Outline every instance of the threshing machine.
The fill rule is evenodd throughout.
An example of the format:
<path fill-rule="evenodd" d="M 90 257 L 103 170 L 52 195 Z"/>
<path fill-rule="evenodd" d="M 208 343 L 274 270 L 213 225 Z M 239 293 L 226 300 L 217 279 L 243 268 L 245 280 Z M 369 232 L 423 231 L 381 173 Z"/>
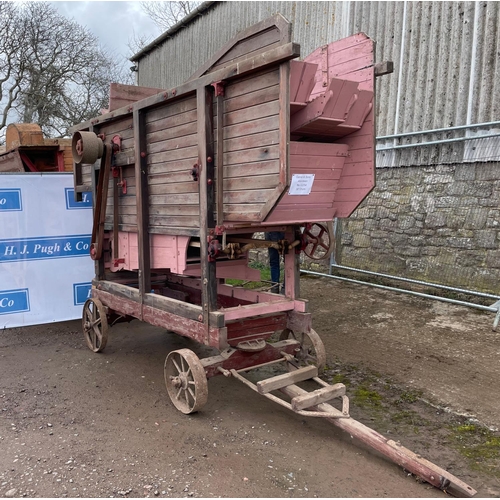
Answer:
<path fill-rule="evenodd" d="M 107 113 L 73 128 L 74 180 L 77 199 L 86 191 L 94 193 L 94 218 L 90 254 L 97 267 L 91 297 L 83 307 L 83 331 L 89 347 L 96 352 L 104 350 L 110 324 L 135 318 L 171 331 L 217 349 L 217 355 L 202 359 L 187 348 L 168 353 L 164 366 L 165 382 L 172 403 L 184 414 L 200 410 L 207 401 L 207 379 L 220 374 L 236 378 L 259 393 L 301 415 L 326 417 L 436 486 L 470 495 L 475 491 L 451 475 L 352 419 L 344 384 L 330 385 L 318 377 L 327 357 L 322 341 L 313 329 L 308 304 L 299 295 L 299 252 L 314 258 L 326 258 L 333 245 L 330 224 L 334 217 L 348 217 L 375 186 L 375 76 L 389 72 L 387 64 L 375 65 L 375 43 L 363 33 L 320 47 L 301 61 L 293 61 L 300 55 L 299 46 L 291 41 L 291 24 L 278 14 L 238 34 L 182 85 L 168 90 L 135 88 L 135 98 L 116 87 Z M 261 272 L 248 266 L 248 252 L 253 248 L 275 247 L 284 258 L 285 290 L 283 295 L 226 284 L 228 279 L 258 280 Z M 287 367 L 284 373 L 253 383 L 244 374 L 251 369 L 280 363 Z M 285 237 L 277 242 L 255 238 L 256 233 L 283 232 Z M 309 392 L 296 385 L 306 380 L 313 380 L 319 388 Z M 278 341 L 269 341 L 275 331 L 282 331 Z"/>

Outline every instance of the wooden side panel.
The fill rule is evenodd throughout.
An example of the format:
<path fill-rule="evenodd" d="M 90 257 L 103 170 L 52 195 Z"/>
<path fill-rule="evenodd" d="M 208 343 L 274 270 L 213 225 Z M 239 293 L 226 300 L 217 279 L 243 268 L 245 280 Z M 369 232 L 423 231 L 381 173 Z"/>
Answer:
<path fill-rule="evenodd" d="M 280 77 L 279 68 L 233 82 L 227 85 L 223 102 L 223 213 L 225 221 L 261 221 L 261 212 L 266 203 L 273 195 L 280 182 Z"/>
<path fill-rule="evenodd" d="M 146 121 L 146 127 L 148 148 L 147 153 L 149 172 L 148 176 L 150 213 L 149 224 L 156 232 L 173 233 L 175 228 L 199 228 L 199 186 L 198 181 L 194 180 L 191 171 L 198 160 L 197 137 L 197 106 L 195 94 L 148 111 Z"/>
<path fill-rule="evenodd" d="M 118 166 L 131 165 L 135 163 L 134 156 L 134 134 L 132 117 L 130 114 L 128 117 L 103 124 L 96 133 L 100 134 L 104 133 L 106 137 L 106 144 L 116 135 L 119 135 L 121 139 L 121 150 L 115 156 L 115 165 Z"/>
<path fill-rule="evenodd" d="M 112 111 L 131 104 L 147 97 L 152 96 L 162 91 L 162 89 L 144 87 L 133 85 L 128 85 L 116 83 L 111 83 L 110 86 L 108 111 Z"/>
<path fill-rule="evenodd" d="M 353 115 L 352 120 L 365 119 L 360 129 L 335 141 L 349 146 L 349 155 L 346 159 L 341 179 L 338 184 L 333 206 L 336 217 L 348 217 L 375 186 L 375 123 L 374 108 L 370 101 L 375 93 L 375 73 L 374 69 L 375 45 L 373 41 L 363 33 L 360 33 L 319 48 L 303 60 L 307 62 L 319 64 L 315 79 L 315 85 L 310 97 L 314 98 L 324 92 L 324 80 L 326 74 L 328 79 L 336 78 L 349 80 L 358 83 L 359 94 L 358 98 L 360 102 L 352 108 Z"/>
<path fill-rule="evenodd" d="M 24 172 L 23 164 L 19 154 L 19 150 L 15 150 L 4 154 L 0 155 L 0 172 Z"/>
<path fill-rule="evenodd" d="M 251 58 L 271 49 L 287 43 L 291 41 L 291 36 L 292 26 L 281 14 L 277 14 L 252 26 L 238 33 L 234 38 L 230 40 L 209 60 L 203 65 L 191 76 L 189 80 L 197 79 L 204 74 L 215 71 L 245 59 Z"/>
<path fill-rule="evenodd" d="M 290 173 L 292 183 L 295 175 L 315 175 L 310 194 L 290 194 L 290 190 L 284 195 L 265 222 L 276 223 L 319 222 L 332 219 L 334 215 L 334 202 L 348 152 L 347 145 L 336 144 L 290 141 Z"/>

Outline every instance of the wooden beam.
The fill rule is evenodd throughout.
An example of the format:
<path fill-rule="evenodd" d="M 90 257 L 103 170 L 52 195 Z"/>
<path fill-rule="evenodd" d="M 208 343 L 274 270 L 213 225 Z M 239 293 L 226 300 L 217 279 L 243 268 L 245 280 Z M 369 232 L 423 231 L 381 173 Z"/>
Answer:
<path fill-rule="evenodd" d="M 135 156 L 135 167 L 137 218 L 138 246 L 139 268 L 138 276 L 139 278 L 139 291 L 142 297 L 143 295 L 150 292 L 151 286 L 150 247 L 149 230 L 149 206 L 148 183 L 147 147 L 145 110 L 134 110 L 133 115 L 134 142 Z"/>
<path fill-rule="evenodd" d="M 199 178 L 200 222 L 200 247 L 201 269 L 202 297 L 203 321 L 208 330 L 210 312 L 217 310 L 217 285 L 215 263 L 208 260 L 208 237 L 215 234 L 214 205 L 214 189 L 215 185 L 214 172 L 214 145 L 213 122 L 213 89 L 209 87 L 200 87 L 197 92 L 198 124 L 197 128 L 198 142 L 198 163 L 200 171 Z"/>
<path fill-rule="evenodd" d="M 293 384 L 313 378 L 318 376 L 318 371 L 317 367 L 310 365 L 296 370 L 292 372 L 286 373 L 264 380 L 258 381 L 256 385 L 257 389 L 260 394 L 266 394 L 274 390 L 278 390 Z"/>
<path fill-rule="evenodd" d="M 374 69 L 375 77 L 383 76 L 384 75 L 393 73 L 394 69 L 394 66 L 393 61 L 382 61 L 384 62 L 377 63 L 374 65 Z"/>
<path fill-rule="evenodd" d="M 331 423 L 345 431 L 365 444 L 373 448 L 400 466 L 436 487 L 456 496 L 471 497 L 477 493 L 473 488 L 451 474 L 396 442 L 388 439 L 374 430 L 349 417 L 350 418 L 325 418 Z M 308 392 L 296 386 L 289 386 L 279 390 L 293 399 L 298 396 L 304 396 Z M 320 403 L 314 408 L 318 411 L 329 412 L 334 408 L 327 403 Z"/>

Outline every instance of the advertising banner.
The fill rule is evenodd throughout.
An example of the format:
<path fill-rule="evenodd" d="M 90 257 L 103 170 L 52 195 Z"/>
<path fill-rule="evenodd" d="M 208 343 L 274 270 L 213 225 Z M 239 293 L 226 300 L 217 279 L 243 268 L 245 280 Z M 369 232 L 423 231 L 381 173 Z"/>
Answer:
<path fill-rule="evenodd" d="M 71 173 L 22 173 L 17 174 L 0 174 L 0 328 L 11 328 L 81 318 L 83 304 L 90 295 L 91 281 L 94 276 L 94 263 L 89 255 L 92 226 L 92 198 L 90 193 L 83 193 L 83 202 L 74 202 L 73 177 Z"/>

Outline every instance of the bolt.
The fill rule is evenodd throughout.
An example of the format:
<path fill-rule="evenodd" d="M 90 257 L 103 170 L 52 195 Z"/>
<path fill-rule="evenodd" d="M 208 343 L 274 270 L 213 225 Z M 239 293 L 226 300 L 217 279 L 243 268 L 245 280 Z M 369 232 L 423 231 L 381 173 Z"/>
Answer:
<path fill-rule="evenodd" d="M 175 88 L 172 92 L 173 95 L 175 96 L 177 92 L 177 91 Z"/>
<path fill-rule="evenodd" d="M 207 162 L 210 163 L 212 162 L 212 158 L 210 157 L 211 156 L 207 157 Z"/>
<path fill-rule="evenodd" d="M 207 184 L 210 185 L 213 183 L 212 179 L 207 179 Z"/>
<path fill-rule="evenodd" d="M 163 96 L 166 100 L 168 97 L 168 92 L 165 92 L 163 95 Z"/>
<path fill-rule="evenodd" d="M 145 152 L 141 152 L 140 155 L 143 159 L 144 158 L 146 157 L 146 153 Z"/>
<path fill-rule="evenodd" d="M 198 317 L 198 319 L 200 322 L 203 321 L 203 316 L 200 314 Z"/>

